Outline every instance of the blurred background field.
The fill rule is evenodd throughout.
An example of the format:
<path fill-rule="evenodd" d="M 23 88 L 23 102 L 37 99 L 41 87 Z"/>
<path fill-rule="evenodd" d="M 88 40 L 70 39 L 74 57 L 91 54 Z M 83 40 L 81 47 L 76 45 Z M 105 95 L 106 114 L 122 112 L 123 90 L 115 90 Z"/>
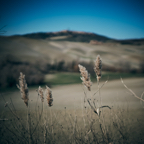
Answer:
<path fill-rule="evenodd" d="M 65 31 L 45 33 L 36 33 L 24 35 L 10 36 L 1 36 L 0 39 L 1 46 L 0 49 L 0 75 L 1 73 L 0 86 L 2 90 L 9 87 L 14 87 L 18 80 L 19 73 L 22 72 L 26 75 L 27 82 L 29 86 L 44 84 L 48 84 L 49 86 L 65 84 L 69 84 L 80 83 L 78 64 L 84 65 L 91 75 L 91 77 L 95 82 L 95 74 L 93 70 L 94 62 L 97 54 L 101 55 L 103 62 L 103 80 L 109 79 L 111 80 L 120 78 L 120 76 L 124 78 L 137 77 L 143 77 L 144 69 L 144 59 L 143 55 L 144 51 L 143 49 L 144 45 L 143 39 L 131 40 L 117 40 L 109 38 L 92 33 L 81 32 L 73 31 L 69 31 L 67 30 Z"/>

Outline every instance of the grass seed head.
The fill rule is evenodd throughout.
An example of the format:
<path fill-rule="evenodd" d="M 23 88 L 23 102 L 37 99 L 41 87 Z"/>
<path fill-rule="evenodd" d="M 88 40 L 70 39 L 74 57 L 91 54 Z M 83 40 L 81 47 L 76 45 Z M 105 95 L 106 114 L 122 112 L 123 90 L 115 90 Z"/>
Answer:
<path fill-rule="evenodd" d="M 102 75 L 101 73 L 102 67 L 102 61 L 100 56 L 99 54 L 96 58 L 94 65 L 94 70 L 96 74 L 97 78 L 97 81 L 99 81 Z"/>
<path fill-rule="evenodd" d="M 86 68 L 79 64 L 78 66 L 82 77 L 80 77 L 83 82 L 81 83 L 84 85 L 88 88 L 89 92 L 91 89 L 92 83 L 90 78 L 90 74 L 88 74 L 88 70 L 87 72 Z"/>
<path fill-rule="evenodd" d="M 22 72 L 20 72 L 19 83 L 20 84 L 16 86 L 20 89 L 22 99 L 23 99 L 26 106 L 28 106 L 29 94 L 27 84 L 25 78 L 25 74 L 24 76 Z"/>
<path fill-rule="evenodd" d="M 51 103 L 53 102 L 52 93 L 51 89 L 47 86 L 46 87 L 46 91 L 45 91 L 47 102 L 50 108 L 53 104 Z"/>
<path fill-rule="evenodd" d="M 44 98 L 43 89 L 39 86 L 38 90 L 38 94 L 40 97 L 42 102 L 44 102 Z"/>

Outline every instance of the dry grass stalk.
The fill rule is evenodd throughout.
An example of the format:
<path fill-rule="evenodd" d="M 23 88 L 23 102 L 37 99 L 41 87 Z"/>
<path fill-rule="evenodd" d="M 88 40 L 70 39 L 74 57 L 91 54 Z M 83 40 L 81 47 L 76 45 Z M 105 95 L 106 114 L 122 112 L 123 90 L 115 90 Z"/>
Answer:
<path fill-rule="evenodd" d="M 97 78 L 98 83 L 102 75 L 101 73 L 102 65 L 102 61 L 100 56 L 99 54 L 96 58 L 94 68 L 94 70 L 95 71 Z"/>
<path fill-rule="evenodd" d="M 51 103 L 53 102 L 52 93 L 51 89 L 47 86 L 46 87 L 46 91 L 45 91 L 47 102 L 50 108 L 53 104 Z"/>
<path fill-rule="evenodd" d="M 9 106 L 8 105 L 8 102 L 6 102 L 4 106 L 5 107 Z"/>
<path fill-rule="evenodd" d="M 27 84 L 25 78 L 25 74 L 24 76 L 22 72 L 20 72 L 19 83 L 20 84 L 16 86 L 20 89 L 22 99 L 23 99 L 26 106 L 28 107 L 28 104 L 29 96 Z"/>
<path fill-rule="evenodd" d="M 89 75 L 87 70 L 86 69 L 86 68 L 79 64 L 78 66 L 81 73 L 81 76 L 83 77 L 80 77 L 83 82 L 82 81 L 83 85 L 85 85 L 88 89 L 90 92 L 92 84 L 90 77 L 90 73 Z"/>
<path fill-rule="evenodd" d="M 38 94 L 40 97 L 42 102 L 44 102 L 44 98 L 43 89 L 39 86 L 38 90 Z"/>
<path fill-rule="evenodd" d="M 144 102 L 144 99 L 142 99 L 143 94 L 142 92 L 141 98 L 136 95 L 131 89 L 126 86 L 121 77 L 121 81 L 125 88 L 131 92 L 133 96 L 140 100 Z"/>

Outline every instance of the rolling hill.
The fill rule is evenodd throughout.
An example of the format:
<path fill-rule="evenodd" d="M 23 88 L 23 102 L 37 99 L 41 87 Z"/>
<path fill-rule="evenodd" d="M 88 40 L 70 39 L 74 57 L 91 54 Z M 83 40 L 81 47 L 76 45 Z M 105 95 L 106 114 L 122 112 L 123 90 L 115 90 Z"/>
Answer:
<path fill-rule="evenodd" d="M 67 63 L 74 61 L 85 62 L 89 62 L 94 60 L 97 54 L 100 54 L 102 57 L 104 65 L 119 67 L 126 63 L 135 68 L 138 68 L 140 63 L 144 60 L 144 39 L 126 40 L 116 40 L 92 33 L 81 32 L 71 31 L 61 31 L 59 32 L 39 33 L 35 33 L 22 35 L 8 36 L 10 37 L 2 36 L 0 38 L 0 59 L 5 59 L 3 58 L 8 57 L 16 61 L 18 61 L 34 63 L 38 61 L 46 61 L 47 63 L 51 63 L 58 62 L 63 60 Z"/>
<path fill-rule="evenodd" d="M 42 33 L 38 33 L 26 34 L 22 36 L 25 37 L 35 39 L 45 39 L 50 38 L 52 41 L 52 39 L 55 40 L 59 40 L 59 41 L 63 40 L 67 41 L 80 42 L 90 42 L 90 40 L 94 40 L 92 39 L 104 42 L 108 40 L 110 40 L 110 38 L 104 36 L 98 35 L 94 33 L 80 32 L 76 31 L 62 30 L 64 31 L 54 32 L 44 33 L 40 32 Z"/>

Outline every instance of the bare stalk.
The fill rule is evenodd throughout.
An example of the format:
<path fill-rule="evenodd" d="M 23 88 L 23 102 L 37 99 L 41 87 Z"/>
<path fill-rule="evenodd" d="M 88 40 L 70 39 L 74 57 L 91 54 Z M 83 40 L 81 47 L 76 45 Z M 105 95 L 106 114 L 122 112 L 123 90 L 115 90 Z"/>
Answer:
<path fill-rule="evenodd" d="M 140 100 L 144 102 L 144 99 L 141 98 L 136 95 L 131 89 L 126 86 L 121 77 L 121 81 L 125 88 L 133 94 L 133 96 Z M 143 94 L 142 93 L 142 95 L 143 95 Z M 142 96 L 141 95 L 141 97 L 142 97 Z"/>
<path fill-rule="evenodd" d="M 51 122 L 52 132 L 53 134 L 53 129 L 52 120 L 52 116 L 51 107 L 53 104 L 52 105 L 53 100 L 52 95 L 52 91 L 47 85 L 46 87 L 45 93 L 47 101 L 47 102 L 50 108 Z"/>
<path fill-rule="evenodd" d="M 46 144 L 46 118 L 44 116 L 44 103 L 42 101 L 43 107 L 43 114 L 44 126 L 44 144 Z"/>
<path fill-rule="evenodd" d="M 28 130 L 29 140 L 29 144 L 33 143 L 32 142 L 32 136 L 31 129 L 30 124 L 31 126 L 30 116 L 28 103 L 29 99 L 29 94 L 27 84 L 25 78 L 25 74 L 24 76 L 22 72 L 20 72 L 19 83 L 20 84 L 16 86 L 20 89 L 22 99 L 23 99 L 25 104 L 27 107 L 27 120 Z"/>
<path fill-rule="evenodd" d="M 38 91 L 38 96 L 40 96 L 42 104 L 43 111 L 43 115 L 44 127 L 44 144 L 46 144 L 46 120 L 44 116 L 44 93 L 43 89 L 39 86 Z"/>
<path fill-rule="evenodd" d="M 102 72 L 102 61 L 100 56 L 99 54 L 96 58 L 94 65 L 95 63 L 94 68 L 94 70 L 96 74 L 97 80 L 98 89 L 100 100 L 100 106 L 102 109 L 102 98 L 100 92 L 100 87 L 99 83 L 102 75 L 101 70 Z M 105 128 L 100 130 L 102 130 L 102 134 L 103 132 L 105 139 L 106 137 L 106 141 L 107 141 L 106 132 L 107 134 L 106 128 L 105 121 L 103 113 L 103 108 L 102 111 L 102 120 L 104 127 Z M 98 107 L 97 112 L 100 117 L 100 108 L 99 109 Z M 102 126 L 100 123 L 101 128 L 102 128 Z M 99 116 L 99 120 L 100 122 L 100 118 Z"/>
<path fill-rule="evenodd" d="M 28 130 L 29 140 L 29 144 L 32 144 L 32 139 L 31 126 L 30 116 L 29 109 L 29 105 L 27 108 L 27 122 Z"/>
<path fill-rule="evenodd" d="M 85 128 L 86 126 L 85 122 L 84 109 L 83 110 L 84 106 L 82 104 L 82 97 L 81 99 L 81 104 L 82 110 L 82 114 L 84 125 Z"/>
<path fill-rule="evenodd" d="M 53 135 L 53 126 L 52 119 L 52 115 L 51 106 L 50 109 L 51 121 L 52 133 Z"/>

